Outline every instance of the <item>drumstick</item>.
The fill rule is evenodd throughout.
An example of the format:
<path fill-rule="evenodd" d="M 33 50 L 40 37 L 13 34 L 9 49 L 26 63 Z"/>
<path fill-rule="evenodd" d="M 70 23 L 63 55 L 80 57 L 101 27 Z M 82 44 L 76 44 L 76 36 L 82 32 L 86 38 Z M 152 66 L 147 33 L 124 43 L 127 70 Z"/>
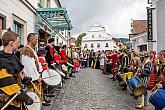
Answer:
<path fill-rule="evenodd" d="M 22 93 L 19 91 L 12 97 L 13 98 L 9 100 L 1 110 L 4 110 L 16 97 Z"/>
<path fill-rule="evenodd" d="M 156 90 L 157 89 L 157 85 L 155 85 L 155 87 L 151 90 L 152 92 Z M 163 81 L 161 81 L 157 84 L 159 84 Z"/>
<path fill-rule="evenodd" d="M 43 79 L 51 78 L 52 77 L 57 76 L 59 75 L 55 75 L 51 76 L 42 78 Z"/>
<path fill-rule="evenodd" d="M 31 83 L 36 91 L 40 94 L 38 95 L 41 95 L 41 93 L 37 88 L 31 80 Z"/>

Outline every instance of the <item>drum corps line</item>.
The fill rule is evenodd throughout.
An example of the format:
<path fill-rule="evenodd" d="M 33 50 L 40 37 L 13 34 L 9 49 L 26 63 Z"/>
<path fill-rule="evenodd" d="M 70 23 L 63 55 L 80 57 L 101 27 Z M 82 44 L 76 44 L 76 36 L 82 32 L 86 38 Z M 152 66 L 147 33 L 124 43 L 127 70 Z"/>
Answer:
<path fill-rule="evenodd" d="M 63 86 L 65 79 L 70 79 L 70 77 L 75 77 L 75 75 L 79 70 L 80 66 L 82 68 L 91 67 L 95 69 L 102 69 L 104 74 L 113 74 L 112 80 L 119 82 L 119 86 L 124 90 L 129 90 L 131 95 L 136 99 L 140 99 L 139 103 L 134 106 L 138 109 L 142 109 L 148 106 L 148 100 L 155 108 L 155 110 L 161 110 L 165 108 L 165 49 L 157 53 L 153 51 L 149 52 L 140 52 L 133 50 L 129 52 L 124 49 L 109 51 L 105 52 L 101 51 L 96 52 L 87 50 L 83 50 L 81 56 L 79 49 L 68 48 L 66 45 L 61 46 L 54 46 L 54 38 L 48 39 L 48 45 L 44 47 L 40 47 L 36 53 L 35 48 L 38 42 L 38 37 L 33 33 L 28 34 L 27 39 L 27 45 L 20 45 L 19 40 L 20 42 L 19 35 L 18 35 L 10 30 L 3 34 L 2 39 L 2 43 L 0 42 L 3 46 L 0 52 L 0 110 L 41 110 L 41 105 L 49 106 L 51 101 L 49 97 L 54 97 L 56 91 Z M 149 90 L 151 89 L 152 95 L 149 94 Z"/>
<path fill-rule="evenodd" d="M 140 109 L 142 109 L 148 106 L 148 100 L 155 108 L 155 110 L 160 110 L 165 109 L 165 59 L 165 50 L 163 50 L 157 53 L 157 55 L 155 51 L 148 52 L 146 51 L 140 52 L 133 50 L 129 52 L 124 49 L 122 49 L 117 51 L 115 50 L 107 52 L 105 56 L 105 60 L 103 72 L 105 74 L 113 73 L 113 77 L 111 78 L 114 81 L 118 80 L 119 84 L 123 90 L 127 90 L 127 86 L 130 93 L 136 99 L 140 99 L 139 103 L 135 105 L 135 108 Z M 152 92 L 147 92 L 150 90 Z M 150 95 L 149 100 L 148 99 L 148 95 L 149 97 Z M 150 94 L 148 93 L 152 93 L 152 95 Z"/>
<path fill-rule="evenodd" d="M 65 45 L 61 48 L 58 46 L 54 46 L 54 38 L 50 38 L 46 47 L 39 48 L 36 53 L 35 48 L 38 42 L 38 37 L 33 33 L 28 34 L 27 39 L 27 45 L 20 45 L 19 41 L 20 41 L 19 37 L 20 36 L 10 30 L 4 33 L 2 37 L 2 42 L 3 48 L 0 52 L 0 109 L 3 110 L 41 110 L 41 105 L 49 106 L 51 101 L 49 97 L 54 97 L 56 91 L 62 87 L 65 80 L 63 79 L 70 79 L 70 77 L 75 77 L 75 74 L 78 67 L 76 62 L 78 57 L 76 55 L 73 59 L 70 55 L 69 57 L 69 53 L 70 52 L 66 53 L 67 46 Z"/>

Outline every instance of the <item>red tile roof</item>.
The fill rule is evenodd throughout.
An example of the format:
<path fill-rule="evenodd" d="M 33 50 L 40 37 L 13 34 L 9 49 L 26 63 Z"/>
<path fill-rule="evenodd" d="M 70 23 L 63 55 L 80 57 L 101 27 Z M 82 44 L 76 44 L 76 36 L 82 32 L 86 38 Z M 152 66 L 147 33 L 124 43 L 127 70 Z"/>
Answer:
<path fill-rule="evenodd" d="M 132 31 L 131 29 L 132 34 L 138 34 L 144 32 L 148 31 L 147 30 L 147 20 L 133 20 L 132 27 Z"/>

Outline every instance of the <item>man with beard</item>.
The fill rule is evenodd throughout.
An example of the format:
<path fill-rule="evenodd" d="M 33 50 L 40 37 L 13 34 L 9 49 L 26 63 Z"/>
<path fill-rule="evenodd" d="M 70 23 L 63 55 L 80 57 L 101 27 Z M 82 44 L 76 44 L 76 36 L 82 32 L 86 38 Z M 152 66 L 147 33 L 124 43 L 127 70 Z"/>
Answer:
<path fill-rule="evenodd" d="M 40 98 L 41 102 L 42 100 L 43 105 L 47 106 L 49 105 L 51 104 L 49 104 L 44 101 L 43 90 L 39 89 L 42 88 L 42 79 L 41 75 L 43 70 L 38 58 L 37 54 L 34 49 L 38 41 L 38 40 L 37 36 L 33 33 L 30 33 L 27 37 L 27 42 L 28 42 L 26 46 L 25 45 L 21 51 L 21 60 L 24 66 L 24 73 L 29 77 L 31 77 L 34 84 L 31 88 L 27 88 L 30 89 L 32 89 L 32 91 L 36 91 L 36 92 Z M 37 88 L 38 90 L 35 89 Z M 36 87 L 33 87 L 34 86 Z"/>

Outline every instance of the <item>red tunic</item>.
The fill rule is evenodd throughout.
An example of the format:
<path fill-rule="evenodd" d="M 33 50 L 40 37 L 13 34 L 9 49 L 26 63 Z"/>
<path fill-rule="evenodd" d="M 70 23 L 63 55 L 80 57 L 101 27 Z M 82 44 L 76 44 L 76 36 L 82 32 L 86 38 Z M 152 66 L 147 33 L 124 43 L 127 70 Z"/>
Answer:
<path fill-rule="evenodd" d="M 151 88 L 155 87 L 157 79 L 157 72 L 156 65 L 154 65 L 154 69 L 152 75 L 151 73 L 150 78 L 148 84 L 148 89 L 153 89 Z M 152 63 L 155 64 L 156 58 L 154 57 L 155 58 L 151 58 Z"/>
<path fill-rule="evenodd" d="M 48 46 L 50 51 L 50 54 L 53 58 L 53 52 L 54 50 L 52 49 L 54 48 L 49 45 Z"/>
<path fill-rule="evenodd" d="M 117 54 L 115 53 L 111 55 L 110 58 L 113 64 L 112 63 L 113 68 L 117 68 L 118 58 Z"/>
<path fill-rule="evenodd" d="M 60 58 L 59 54 L 57 54 L 53 56 L 55 57 L 53 59 L 55 60 L 53 61 L 59 64 L 62 64 L 61 58 Z"/>
<path fill-rule="evenodd" d="M 61 58 L 61 60 L 64 60 L 62 61 L 67 62 L 67 59 L 65 50 L 61 50 L 60 54 Z"/>
<path fill-rule="evenodd" d="M 46 62 L 44 58 L 43 57 L 39 57 L 39 62 L 41 63 L 43 70 L 47 70 L 48 69 L 48 65 L 47 67 Z"/>

